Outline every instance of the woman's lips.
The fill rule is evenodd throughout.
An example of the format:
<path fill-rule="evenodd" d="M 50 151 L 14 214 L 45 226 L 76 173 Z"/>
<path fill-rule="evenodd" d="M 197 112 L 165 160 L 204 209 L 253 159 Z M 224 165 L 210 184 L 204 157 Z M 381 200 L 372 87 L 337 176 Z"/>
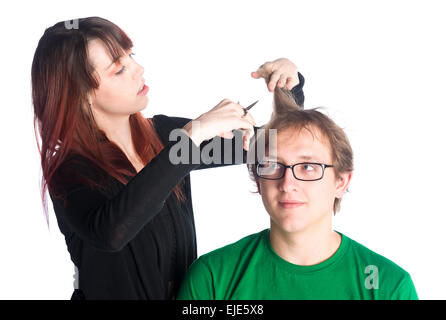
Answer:
<path fill-rule="evenodd" d="M 297 208 L 305 204 L 306 203 L 294 201 L 285 201 L 283 202 L 279 202 L 280 206 L 285 209 L 290 209 Z"/>
<path fill-rule="evenodd" d="M 149 89 L 149 87 L 148 86 L 144 84 L 144 85 L 141 91 L 139 91 L 137 95 L 142 96 L 142 95 L 146 95 Z"/>

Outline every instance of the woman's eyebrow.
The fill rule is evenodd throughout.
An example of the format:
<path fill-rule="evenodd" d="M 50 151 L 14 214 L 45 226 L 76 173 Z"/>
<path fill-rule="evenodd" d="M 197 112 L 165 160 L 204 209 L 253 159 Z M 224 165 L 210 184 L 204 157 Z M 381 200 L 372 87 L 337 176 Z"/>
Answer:
<path fill-rule="evenodd" d="M 121 64 L 121 60 L 122 56 L 120 56 L 117 60 L 113 61 L 112 62 L 104 71 L 106 71 L 110 69 L 110 67 L 114 65 L 115 64 L 121 65 L 119 64 Z M 125 51 L 127 55 L 128 54 L 132 52 L 132 51 L 131 47 L 130 49 L 129 49 Z"/>
<path fill-rule="evenodd" d="M 111 62 L 111 64 L 103 71 L 106 71 L 110 69 L 113 65 L 120 65 L 122 64 L 121 61 L 122 56 L 119 57 L 119 58 Z"/>
<path fill-rule="evenodd" d="M 113 62 L 104 70 L 106 71 L 114 64 L 116 63 L 114 62 Z"/>
<path fill-rule="evenodd" d="M 104 70 L 106 71 L 110 69 L 110 67 L 111 67 L 116 64 L 120 64 L 120 60 L 116 60 L 118 61 L 114 61 Z"/>

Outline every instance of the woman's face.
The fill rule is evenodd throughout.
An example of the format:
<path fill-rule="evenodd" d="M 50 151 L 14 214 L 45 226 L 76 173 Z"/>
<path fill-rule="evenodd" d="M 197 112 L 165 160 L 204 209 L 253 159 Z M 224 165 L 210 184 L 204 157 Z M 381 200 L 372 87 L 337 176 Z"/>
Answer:
<path fill-rule="evenodd" d="M 96 39 L 89 41 L 88 47 L 88 56 L 99 78 L 99 87 L 90 93 L 89 98 L 92 110 L 95 115 L 105 116 L 120 116 L 133 114 L 145 108 L 148 102 L 148 97 L 146 96 L 148 89 L 143 78 L 144 68 L 134 61 L 130 55 L 131 50 L 116 63 L 112 63 L 112 58 L 102 41 Z"/>
<path fill-rule="evenodd" d="M 258 184 L 264 205 L 271 218 L 271 228 L 279 228 L 282 232 L 293 233 L 306 230 L 324 221 L 330 221 L 333 210 L 334 199 L 341 197 L 346 189 L 350 180 L 351 174 L 341 174 L 339 179 L 335 177 L 335 172 L 333 168 L 327 168 L 322 179 L 315 181 L 301 181 L 294 178 L 291 169 L 286 169 L 284 178 L 277 180 L 259 179 Z M 298 132 L 288 129 L 277 134 L 277 161 L 287 165 L 291 165 L 303 162 L 314 162 L 332 165 L 330 144 L 316 129 L 312 128 L 313 135 L 307 129 L 303 129 Z M 295 204 L 287 204 L 287 202 L 298 202 Z"/>

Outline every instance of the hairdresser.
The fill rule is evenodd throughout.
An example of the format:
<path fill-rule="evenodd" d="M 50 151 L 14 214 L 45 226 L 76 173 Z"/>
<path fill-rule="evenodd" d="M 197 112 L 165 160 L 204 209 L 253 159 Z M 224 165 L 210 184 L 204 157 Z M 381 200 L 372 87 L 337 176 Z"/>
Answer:
<path fill-rule="evenodd" d="M 46 29 L 37 46 L 32 64 L 32 94 L 34 110 L 34 126 L 38 126 L 41 142 L 40 149 L 42 172 L 42 199 L 48 220 L 48 212 L 45 196 L 46 187 L 51 198 L 59 227 L 64 236 L 71 259 L 75 266 L 77 279 L 71 299 L 174 299 L 188 266 L 197 258 L 196 237 L 191 197 L 190 171 L 221 166 L 224 162 L 207 164 L 188 162 L 175 164 L 170 160 L 171 151 L 179 141 L 168 137 L 174 129 L 180 129 L 179 139 L 189 142 L 191 155 L 217 139 L 236 149 L 232 132 L 243 132 L 243 155 L 256 128 L 254 118 L 240 105 L 226 99 L 195 119 L 200 125 L 200 130 L 194 130 L 191 119 L 161 115 L 145 118 L 141 112 L 148 103 L 148 87 L 144 79 L 144 69 L 132 57 L 132 40 L 117 26 L 104 18 L 91 17 L 78 20 L 78 28 L 66 28 L 64 21 Z M 299 105 L 303 104 L 303 76 L 298 75 L 296 66 L 287 59 L 280 59 L 263 64 L 251 77 L 264 78 L 271 92 L 277 87 L 285 87 L 292 92 Z"/>

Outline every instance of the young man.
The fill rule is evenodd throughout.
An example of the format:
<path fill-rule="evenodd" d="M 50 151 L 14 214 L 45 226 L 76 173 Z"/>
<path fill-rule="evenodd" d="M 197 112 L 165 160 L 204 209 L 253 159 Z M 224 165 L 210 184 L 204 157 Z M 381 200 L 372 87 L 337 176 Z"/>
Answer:
<path fill-rule="evenodd" d="M 353 155 L 351 147 L 344 131 L 325 115 L 316 110 L 301 110 L 279 88 L 275 93 L 275 111 L 270 122 L 264 127 L 267 136 L 272 128 L 277 130 L 277 148 L 266 148 L 265 157 L 248 166 L 252 177 L 256 183 L 266 210 L 270 214 L 271 227 L 202 256 L 191 265 L 179 292 L 178 299 L 372 299 L 419 299 L 409 274 L 395 263 L 372 251 L 343 234 L 332 229 L 332 214 L 338 212 L 341 199 L 351 180 L 353 168 Z"/>

